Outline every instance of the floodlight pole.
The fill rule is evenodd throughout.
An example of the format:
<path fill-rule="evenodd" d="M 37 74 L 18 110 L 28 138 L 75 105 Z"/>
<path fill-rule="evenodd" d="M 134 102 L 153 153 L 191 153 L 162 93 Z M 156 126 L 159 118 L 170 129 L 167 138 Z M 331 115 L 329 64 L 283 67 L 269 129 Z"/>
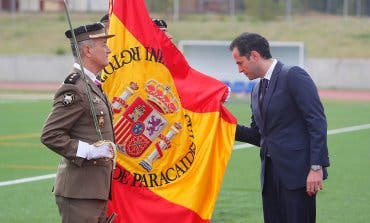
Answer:
<path fill-rule="evenodd" d="M 285 9 L 286 7 L 285 13 L 285 17 L 286 21 L 290 21 L 291 20 L 292 8 L 292 0 L 286 0 L 286 5 Z"/>
<path fill-rule="evenodd" d="M 235 18 L 236 12 L 236 5 L 235 0 L 230 0 L 229 5 L 229 10 L 230 16 L 231 18 Z"/>
<path fill-rule="evenodd" d="M 180 9 L 179 0 L 174 0 L 173 11 L 173 19 L 176 21 L 178 21 L 180 17 Z"/>

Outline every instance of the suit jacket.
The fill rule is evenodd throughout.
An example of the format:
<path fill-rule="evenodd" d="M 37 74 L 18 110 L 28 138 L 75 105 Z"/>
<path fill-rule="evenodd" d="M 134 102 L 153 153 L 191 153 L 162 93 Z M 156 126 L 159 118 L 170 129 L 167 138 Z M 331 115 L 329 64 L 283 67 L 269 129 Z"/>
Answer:
<path fill-rule="evenodd" d="M 289 189 L 295 189 L 305 187 L 307 178 L 311 165 L 320 165 L 324 167 L 329 166 L 328 150 L 327 145 L 327 125 L 323 107 L 317 92 L 316 86 L 306 71 L 297 66 L 282 70 L 283 64 L 279 61 L 274 68 L 267 90 L 261 110 L 258 104 L 258 99 L 259 83 L 255 85 L 251 95 L 252 122 L 250 128 L 238 124 L 236 132 L 236 140 L 251 143 L 261 147 L 260 155 L 262 164 L 261 167 L 261 186 L 263 190 L 265 164 L 265 160 L 267 155 L 271 157 L 272 162 L 282 184 Z M 324 168 L 324 179 L 327 175 L 326 168 Z"/>
<path fill-rule="evenodd" d="M 89 199 L 100 199 L 107 200 L 109 196 L 110 192 L 112 173 L 112 161 L 103 159 L 93 160 L 87 160 L 76 156 L 79 140 L 92 144 L 98 140 L 97 133 L 92 116 L 83 78 L 79 70 L 75 69 L 67 78 L 56 92 L 52 110 L 45 123 L 42 130 L 41 141 L 50 149 L 63 157 L 58 167 L 54 188 L 54 194 L 70 198 Z M 93 83 L 89 77 L 85 76 L 87 81 L 96 115 L 104 122 L 99 126 L 104 140 L 109 140 L 114 142 L 114 138 L 111 107 L 104 93 Z"/>

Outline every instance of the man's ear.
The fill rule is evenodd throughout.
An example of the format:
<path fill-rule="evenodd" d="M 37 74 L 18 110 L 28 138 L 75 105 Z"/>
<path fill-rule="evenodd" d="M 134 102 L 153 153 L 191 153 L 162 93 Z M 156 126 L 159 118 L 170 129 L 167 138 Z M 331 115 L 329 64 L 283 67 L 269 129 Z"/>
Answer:
<path fill-rule="evenodd" d="M 255 61 L 259 60 L 261 57 L 261 55 L 256 51 L 252 50 L 250 53 L 251 60 L 252 59 Z"/>
<path fill-rule="evenodd" d="M 83 46 L 83 52 L 86 57 L 91 57 L 92 47 L 90 45 L 86 44 L 84 45 Z"/>

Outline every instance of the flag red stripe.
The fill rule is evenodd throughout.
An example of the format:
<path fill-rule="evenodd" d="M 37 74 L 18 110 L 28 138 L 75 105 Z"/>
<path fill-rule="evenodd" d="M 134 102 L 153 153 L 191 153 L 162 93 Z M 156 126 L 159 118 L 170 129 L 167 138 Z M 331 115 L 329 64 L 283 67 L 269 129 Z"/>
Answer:
<path fill-rule="evenodd" d="M 117 131 L 115 130 L 119 131 L 119 127 L 120 128 L 123 121 L 125 120 L 123 116 L 121 116 L 119 120 L 118 120 L 114 126 L 114 130 Z"/>
<path fill-rule="evenodd" d="M 121 142 L 120 140 L 126 137 L 130 132 L 130 126 L 128 122 L 127 124 L 123 126 L 123 127 L 119 132 L 115 132 L 116 138 L 118 143 L 122 143 Z"/>
<path fill-rule="evenodd" d="M 130 131 L 128 130 L 125 131 L 121 133 L 123 134 L 118 135 L 117 138 L 117 142 L 120 143 L 124 142 L 124 139 L 127 139 L 128 134 L 129 136 Z"/>
<path fill-rule="evenodd" d="M 116 136 L 125 129 L 129 126 L 130 126 L 130 123 L 126 121 L 124 121 L 120 122 L 121 123 L 115 125 L 114 129 L 114 133 L 115 131 Z"/>
<path fill-rule="evenodd" d="M 121 133 L 123 129 L 127 128 L 127 123 L 126 125 L 123 124 L 119 125 L 116 129 L 115 127 L 114 131 L 117 138 L 120 133 L 120 131 Z"/>
<path fill-rule="evenodd" d="M 122 122 L 118 125 L 115 125 L 116 128 L 114 130 L 116 135 L 120 134 L 121 132 L 126 130 L 130 125 L 131 123 L 128 121 L 126 120 Z"/>
<path fill-rule="evenodd" d="M 112 189 L 112 195 L 115 200 L 110 201 L 108 210 L 111 211 L 112 209 L 124 216 L 117 216 L 115 222 L 126 223 L 144 223 L 148 222 L 153 223 L 172 223 L 176 222 L 187 223 L 208 223 L 211 221 L 202 219 L 201 220 L 200 216 L 193 211 L 185 207 L 172 203 L 157 195 L 143 186 L 140 187 L 139 185 L 133 186 L 128 182 L 133 182 L 133 177 L 129 172 L 124 170 L 124 168 L 117 164 L 117 167 L 115 171 Z M 163 216 L 167 216 L 164 220 Z M 111 212 L 108 213 L 110 216 Z"/>

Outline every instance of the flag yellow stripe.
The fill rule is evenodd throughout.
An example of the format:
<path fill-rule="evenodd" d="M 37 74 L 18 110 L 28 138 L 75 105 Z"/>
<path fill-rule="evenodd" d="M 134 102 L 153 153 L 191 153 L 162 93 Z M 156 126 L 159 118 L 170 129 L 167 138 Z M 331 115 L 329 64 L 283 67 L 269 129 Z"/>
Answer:
<path fill-rule="evenodd" d="M 202 149 L 197 150 L 193 164 L 187 175 L 183 177 L 180 181 L 175 183 L 181 183 L 182 187 L 160 188 L 156 188 L 152 190 L 159 195 L 164 197 L 173 202 L 189 208 L 195 211 L 204 219 L 210 219 L 217 197 L 220 187 L 221 184 L 226 166 L 231 154 L 233 141 L 228 139 L 233 139 L 233 137 L 226 137 L 225 134 L 221 134 L 217 131 L 224 130 L 233 134 L 235 126 L 221 119 L 218 112 L 210 113 L 193 113 L 187 110 L 187 112 L 192 118 L 193 124 L 198 127 L 194 129 L 195 139 L 195 143 L 197 147 Z M 183 188 L 187 188 L 190 190 L 185 193 L 182 193 Z M 198 125 L 196 124 L 201 121 L 203 125 Z M 200 202 L 193 202 L 195 198 Z"/>
<path fill-rule="evenodd" d="M 166 83 L 174 92 L 177 97 L 176 99 L 179 101 L 178 95 L 171 75 L 166 66 L 161 63 L 156 61 L 151 55 L 152 49 L 148 46 L 143 46 L 126 28 L 116 16 L 112 13 L 109 32 L 111 33 L 115 33 L 116 37 L 108 39 L 108 44 L 111 48 L 110 63 L 104 70 L 108 72 L 102 74 L 103 88 L 107 93 L 110 101 L 112 101 L 113 97 L 121 95 L 133 80 L 137 84 L 139 88 L 135 93 L 137 95 L 146 95 L 145 84 L 151 77 L 161 83 Z M 135 97 L 131 97 L 126 101 L 129 105 Z M 118 120 L 120 116 L 116 115 L 114 117 L 114 123 Z M 118 39 L 122 41 L 114 41 Z M 115 73 L 111 74 L 114 70 Z"/>
<path fill-rule="evenodd" d="M 223 120 L 219 112 L 198 113 L 184 109 L 179 103 L 179 108 L 173 113 L 160 114 L 169 124 L 162 129 L 162 135 L 173 135 L 172 139 L 164 143 L 164 139 L 156 138 L 140 157 L 133 157 L 118 151 L 117 162 L 134 176 L 133 182 L 125 182 L 132 187 L 142 185 L 156 194 L 173 203 L 190 209 L 196 213 L 203 219 L 210 219 L 220 188 L 226 166 L 231 154 L 235 130 L 235 125 Z M 106 72 L 103 76 L 104 86 L 110 100 L 114 97 L 122 96 L 132 80 L 136 83 L 138 88 L 125 102 L 129 105 L 138 97 L 149 103 L 149 95 L 146 91 L 146 84 L 150 79 L 161 85 L 161 92 L 169 91 L 173 97 L 171 100 L 181 101 L 171 74 L 162 61 L 156 60 L 160 57 L 152 57 L 151 53 L 160 53 L 160 49 L 153 49 L 149 46 L 143 46 L 113 14 L 111 18 L 110 32 L 117 35 L 110 39 L 108 43 L 112 51 L 110 58 L 110 65 L 105 68 Z M 120 119 L 125 109 L 114 116 L 115 124 Z M 126 131 L 117 129 L 119 138 L 126 136 Z M 177 131 L 172 131 L 177 122 L 182 128 Z"/>
<path fill-rule="evenodd" d="M 174 180 L 167 184 L 162 180 L 163 185 L 155 187 L 151 187 L 155 183 L 151 183 L 149 174 L 136 165 L 141 160 L 135 159 L 131 159 L 123 155 L 119 155 L 118 162 L 126 167 L 130 172 L 138 175 L 145 176 L 145 182 L 150 190 L 167 200 L 174 203 L 191 209 L 204 219 L 208 219 L 211 217 L 213 208 L 217 198 L 224 172 L 232 150 L 233 139 L 235 130 L 235 125 L 222 120 L 218 112 L 204 113 L 196 113 L 189 111 L 185 111 L 187 115 L 191 118 L 193 125 L 197 125 L 193 130 L 194 135 L 195 153 L 192 165 L 184 158 L 188 152 L 189 148 L 189 144 L 181 141 L 182 136 L 173 141 L 174 147 L 164 151 L 162 159 L 157 160 L 155 164 L 162 173 L 168 174 L 168 179 Z M 150 172 L 157 175 L 159 180 L 160 173 L 154 171 Z M 202 126 L 196 123 L 202 121 Z M 225 131 L 231 134 L 225 136 Z M 176 166 L 181 169 L 176 171 Z M 191 156 L 186 156 L 191 160 Z M 199 202 L 194 202 L 195 198 Z M 189 167 L 185 172 L 186 166 Z M 146 153 L 144 157 L 150 154 Z M 187 145 L 184 148 L 183 144 Z"/>

